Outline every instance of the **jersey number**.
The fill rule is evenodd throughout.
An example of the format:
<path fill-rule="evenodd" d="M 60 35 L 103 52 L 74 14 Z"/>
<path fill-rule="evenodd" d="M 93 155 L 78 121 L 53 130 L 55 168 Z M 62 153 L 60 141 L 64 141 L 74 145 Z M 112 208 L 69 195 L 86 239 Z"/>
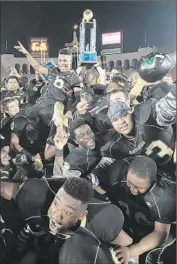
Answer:
<path fill-rule="evenodd" d="M 171 157 L 173 153 L 172 149 L 171 149 L 168 147 L 167 146 L 165 143 L 160 140 L 156 140 L 158 141 L 153 141 L 148 147 L 146 152 L 147 153 L 145 154 L 149 156 L 153 154 L 155 149 L 157 149 L 157 156 L 160 158 L 162 158 L 167 155 L 167 156 Z"/>
<path fill-rule="evenodd" d="M 64 81 L 58 77 L 57 77 L 54 82 L 54 86 L 59 89 L 62 89 L 64 85 Z"/>

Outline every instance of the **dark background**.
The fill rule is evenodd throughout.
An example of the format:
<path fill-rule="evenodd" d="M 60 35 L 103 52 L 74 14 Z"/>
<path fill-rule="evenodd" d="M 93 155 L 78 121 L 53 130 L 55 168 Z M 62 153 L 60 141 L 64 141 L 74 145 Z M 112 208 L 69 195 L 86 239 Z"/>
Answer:
<path fill-rule="evenodd" d="M 96 19 L 98 24 L 97 41 L 97 50 L 99 55 L 101 43 L 101 34 L 107 32 L 113 32 L 119 30 L 123 30 L 124 44 L 123 42 L 124 52 L 129 52 L 136 51 L 141 46 L 145 46 L 145 32 L 146 34 L 146 44 L 152 46 L 164 46 L 176 41 L 176 3 L 172 1 L 170 2 L 157 1 L 149 2 L 130 2 L 126 1 L 122 2 L 117 1 L 96 1 L 94 2 L 90 1 L 83 2 L 78 1 L 52 2 L 50 1 L 46 2 L 1 2 L 1 54 L 6 52 L 5 43 L 7 40 L 7 52 L 20 56 L 20 54 L 13 49 L 19 39 L 27 48 L 28 46 L 28 37 L 49 37 L 50 52 L 49 53 L 50 57 L 56 57 L 59 49 L 64 47 L 64 43 L 72 41 L 72 28 L 74 24 L 79 24 L 81 20 L 83 11 L 88 8 L 92 10 Z"/>

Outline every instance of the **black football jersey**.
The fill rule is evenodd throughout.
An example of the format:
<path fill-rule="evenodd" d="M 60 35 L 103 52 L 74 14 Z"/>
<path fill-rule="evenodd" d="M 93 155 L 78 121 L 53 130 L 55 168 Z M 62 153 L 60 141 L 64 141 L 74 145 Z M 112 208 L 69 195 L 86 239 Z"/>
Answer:
<path fill-rule="evenodd" d="M 142 195 L 138 195 L 136 196 L 132 195 L 127 186 L 126 181 L 126 177 L 128 169 L 129 162 L 125 160 L 120 161 L 115 161 L 105 169 L 105 175 L 102 175 L 106 178 L 107 175 L 109 175 L 109 187 L 107 187 L 107 194 L 110 199 L 113 203 L 118 205 L 122 210 L 124 214 L 126 226 L 130 227 L 135 235 L 141 237 L 147 234 L 152 231 L 154 226 L 154 222 L 157 222 L 166 224 L 170 224 L 175 221 L 176 209 L 175 205 L 176 201 L 176 183 L 172 182 L 167 178 L 158 173 L 156 182 L 148 192 Z"/>
<path fill-rule="evenodd" d="M 60 251 L 59 258 L 59 263 L 67 264 L 72 263 L 72 264 L 85 263 L 85 264 L 94 263 L 94 262 L 100 264 L 105 263 L 114 263 L 111 253 L 109 248 L 112 242 L 116 239 L 120 232 L 123 226 L 124 217 L 120 209 L 116 206 L 107 202 L 103 203 L 96 199 L 93 199 L 89 206 L 88 211 L 88 215 L 86 219 L 85 218 L 85 223 L 81 222 L 81 225 L 72 237 L 67 240 L 62 247 Z"/>
<path fill-rule="evenodd" d="M 153 101 L 149 100 L 143 104 L 136 107 L 133 115 L 134 119 L 134 133 L 135 137 L 131 140 L 119 134 L 115 130 L 111 130 L 108 135 L 108 143 L 101 148 L 102 154 L 103 156 L 112 157 L 116 159 L 119 159 L 131 156 L 141 155 L 146 155 L 155 160 L 158 165 L 162 165 L 170 161 L 172 157 L 174 149 L 174 144 L 175 142 L 174 137 L 173 130 L 171 126 L 164 128 L 159 126 L 156 121 L 153 114 Z"/>
<path fill-rule="evenodd" d="M 123 226 L 124 217 L 121 211 L 118 207 L 114 205 L 109 202 L 102 201 L 96 198 L 93 198 L 88 208 L 88 213 L 86 218 L 80 223 L 74 227 L 77 229 L 66 230 L 56 235 L 55 242 L 56 244 L 59 239 L 63 239 L 67 240 L 65 243 L 78 231 L 77 235 L 79 235 L 78 240 L 76 239 L 81 248 L 81 252 L 83 253 L 83 249 L 81 244 L 83 239 L 80 240 L 80 230 L 85 237 L 85 242 L 88 246 L 90 245 L 96 247 L 95 241 L 99 241 L 100 250 L 99 250 L 98 259 L 108 254 L 108 259 L 112 260 L 110 253 L 108 249 L 104 249 L 104 244 L 108 245 L 117 237 L 121 230 Z M 54 198 L 55 194 L 62 185 L 64 183 L 64 179 L 48 179 L 50 180 L 42 179 L 38 180 L 36 179 L 32 179 L 25 182 L 22 186 L 16 198 L 16 202 L 22 216 L 30 226 L 34 232 L 39 232 L 43 229 L 47 234 L 48 228 L 48 215 L 47 217 L 48 210 Z M 91 248 L 89 260 L 91 260 L 95 251 Z M 77 261 L 79 256 L 79 251 L 72 257 Z M 92 243 L 90 244 L 90 238 L 86 235 L 90 233 L 92 238 L 96 238 L 96 240 L 91 238 Z M 71 255 L 68 255 L 68 259 L 70 259 Z M 63 256 L 65 260 L 65 254 Z M 75 236 L 74 239 L 75 242 Z"/>
<path fill-rule="evenodd" d="M 69 163 L 71 171 L 72 170 L 77 170 L 81 172 L 82 177 L 85 176 L 93 170 L 98 163 L 100 161 L 101 157 L 99 149 L 99 144 L 96 144 L 96 148 L 93 150 L 85 149 L 77 147 L 75 148 L 66 156 L 65 161 Z"/>
<path fill-rule="evenodd" d="M 41 104 L 53 104 L 58 101 L 64 103 L 64 105 L 67 101 L 68 97 L 62 90 L 65 86 L 70 88 L 71 89 L 75 87 L 80 87 L 80 80 L 78 75 L 73 71 L 72 71 L 65 73 L 60 72 L 58 68 L 54 68 L 49 71 L 49 84 L 45 91 L 38 100 L 37 102 Z"/>
<path fill-rule="evenodd" d="M 32 225 L 40 227 L 48 231 L 48 210 L 56 194 L 65 181 L 65 179 L 30 179 L 23 183 L 16 197 L 16 203 L 23 219 L 24 219 Z M 100 216 L 99 220 L 94 220 L 94 215 L 98 214 L 102 215 L 102 210 L 108 207 L 107 211 L 112 210 L 115 212 L 119 212 L 122 217 L 120 209 L 113 205 L 112 204 L 110 209 L 110 202 L 106 202 L 96 198 L 93 198 L 88 208 L 88 213 L 85 224 L 89 229 L 93 228 L 93 221 L 99 222 L 101 217 Z M 117 232 L 120 232 L 120 228 L 119 225 L 115 225 L 117 229 Z M 111 239 L 114 240 L 115 238 L 113 233 Z M 124 218 L 120 218 L 121 222 Z M 105 221 L 108 221 L 109 216 Z M 94 232 L 100 232 L 98 230 Z M 96 228 L 95 224 L 94 228 Z"/>

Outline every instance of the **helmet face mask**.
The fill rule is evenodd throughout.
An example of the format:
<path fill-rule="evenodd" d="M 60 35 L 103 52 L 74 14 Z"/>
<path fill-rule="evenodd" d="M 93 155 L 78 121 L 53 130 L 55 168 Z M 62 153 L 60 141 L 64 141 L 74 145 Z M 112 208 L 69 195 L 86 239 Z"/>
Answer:
<path fill-rule="evenodd" d="M 150 83 L 152 83 L 161 80 L 169 71 L 171 67 L 171 64 L 170 59 L 166 54 L 158 53 L 153 53 L 153 52 L 141 58 L 139 62 L 138 61 L 137 69 L 139 74 L 142 79 Z"/>

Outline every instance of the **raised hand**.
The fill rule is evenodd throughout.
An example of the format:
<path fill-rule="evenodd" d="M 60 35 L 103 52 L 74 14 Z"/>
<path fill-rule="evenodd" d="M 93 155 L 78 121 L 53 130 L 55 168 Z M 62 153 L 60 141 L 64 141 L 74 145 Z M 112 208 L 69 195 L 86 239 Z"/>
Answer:
<path fill-rule="evenodd" d="M 82 115 L 86 113 L 88 110 L 88 104 L 86 100 L 81 100 L 77 105 L 77 109 L 78 113 Z"/>
<path fill-rule="evenodd" d="M 21 43 L 21 42 L 18 41 L 19 46 L 18 44 L 18 46 L 14 46 L 14 48 L 25 55 L 28 55 L 29 53 Z"/>
<path fill-rule="evenodd" d="M 58 150 L 63 150 L 64 146 L 67 144 L 68 140 L 68 135 L 64 128 L 62 127 L 57 127 L 57 131 L 55 137 L 54 136 L 54 141 L 55 145 Z"/>

